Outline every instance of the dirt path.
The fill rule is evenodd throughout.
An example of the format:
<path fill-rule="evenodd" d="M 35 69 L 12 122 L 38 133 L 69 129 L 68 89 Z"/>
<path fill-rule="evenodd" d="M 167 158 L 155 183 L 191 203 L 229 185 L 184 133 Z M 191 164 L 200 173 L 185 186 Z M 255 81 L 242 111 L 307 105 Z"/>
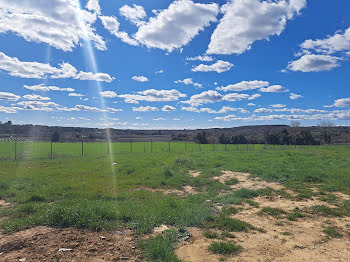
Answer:
<path fill-rule="evenodd" d="M 60 261 L 64 262 L 79 261 L 89 262 L 112 261 L 142 261 L 141 252 L 137 247 L 137 238 L 131 231 L 119 232 L 102 232 L 98 233 L 85 230 L 79 230 L 70 228 L 64 229 L 59 229 L 44 227 L 37 227 L 8 235 L 2 236 L 0 240 L 0 261 L 6 262 L 19 261 L 21 260 L 26 262 L 37 261 Z"/>
<path fill-rule="evenodd" d="M 335 207 L 315 198 L 299 201 L 295 201 L 279 196 L 267 197 L 258 197 L 252 200 L 259 204 L 259 207 L 252 207 L 247 204 L 242 205 L 242 209 L 238 214 L 231 216 L 253 224 L 251 225 L 265 229 L 267 233 L 262 233 L 255 231 L 242 232 L 234 233 L 236 242 L 243 247 L 242 252 L 235 256 L 228 257 L 226 261 L 248 262 L 255 261 L 311 261 L 315 262 L 334 261 L 345 262 L 350 261 L 350 236 L 345 235 L 341 238 L 327 238 L 327 236 L 323 231 L 326 226 L 333 225 L 345 230 L 350 223 L 350 217 L 330 218 L 316 216 L 305 218 L 301 218 L 296 221 L 290 221 L 285 218 L 276 218 L 271 216 L 258 214 L 262 207 L 266 207 L 279 208 L 289 212 L 297 207 L 301 209 L 317 205 L 326 205 Z M 191 241 L 187 242 L 181 243 L 176 251 L 177 256 L 185 261 L 199 262 L 204 261 L 212 262 L 218 261 L 220 256 L 210 254 L 207 250 L 208 247 L 213 240 L 206 239 L 203 235 L 203 230 L 196 228 L 189 228 L 192 235 Z M 236 172 L 224 171 L 222 176 L 213 178 L 223 183 L 235 177 L 239 182 L 231 188 L 236 189 L 245 188 L 254 189 L 269 187 L 278 190 L 285 189 L 282 185 L 275 183 L 270 183 L 255 178 L 251 178 L 250 174 Z M 342 200 L 347 200 L 349 196 L 339 193 L 335 194 Z"/>

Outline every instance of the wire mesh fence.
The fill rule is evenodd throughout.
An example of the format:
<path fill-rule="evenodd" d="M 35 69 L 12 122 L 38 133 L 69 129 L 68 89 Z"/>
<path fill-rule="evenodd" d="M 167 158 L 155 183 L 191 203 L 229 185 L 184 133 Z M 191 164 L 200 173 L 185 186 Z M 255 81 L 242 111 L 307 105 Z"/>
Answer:
<path fill-rule="evenodd" d="M 161 142 L 152 141 L 142 142 L 134 142 L 131 140 L 128 142 L 88 142 L 84 141 L 78 142 L 42 142 L 22 141 L 18 139 L 0 139 L 0 160 L 40 159 L 50 158 L 71 157 L 100 156 L 112 154 L 137 153 L 158 153 L 175 152 L 179 153 L 192 152 L 229 151 L 244 151 L 267 150 L 300 149 L 307 146 L 277 145 L 249 144 L 201 144 L 190 142 L 179 142 L 175 141 Z"/>

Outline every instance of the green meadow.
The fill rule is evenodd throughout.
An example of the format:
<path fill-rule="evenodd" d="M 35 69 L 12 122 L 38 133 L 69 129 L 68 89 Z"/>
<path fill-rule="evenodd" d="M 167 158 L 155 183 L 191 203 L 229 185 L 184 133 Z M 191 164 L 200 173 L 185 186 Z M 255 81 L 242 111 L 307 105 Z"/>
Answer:
<path fill-rule="evenodd" d="M 205 145 L 191 144 L 171 143 L 169 152 L 169 143 L 153 143 L 151 154 L 150 143 L 135 143 L 131 152 L 130 143 L 115 143 L 107 150 L 107 144 L 94 145 L 90 155 L 88 144 L 84 150 L 84 157 L 80 156 L 79 144 L 70 144 L 71 148 L 69 154 L 74 157 L 0 161 L 0 198 L 11 204 L 7 207 L 0 207 L 0 227 L 5 234 L 40 225 L 56 227 L 73 227 L 97 231 L 104 230 L 133 229 L 141 236 L 151 233 L 153 228 L 163 224 L 173 226 L 181 231 L 190 226 L 202 227 L 209 230 L 217 228 L 231 232 L 246 230 L 264 231 L 247 223 L 228 217 L 237 210 L 228 207 L 233 204 L 239 206 L 242 202 L 259 195 L 274 194 L 273 189 L 232 191 L 229 186 L 236 181 L 225 184 L 209 178 L 219 175 L 222 170 L 246 172 L 269 181 L 281 183 L 298 194 L 297 199 L 316 197 L 324 197 L 326 201 L 332 201 L 332 192 L 337 191 L 350 195 L 350 146 L 310 146 L 306 148 L 294 147 L 277 148 L 264 150 L 264 145 L 246 146 L 226 145 Z M 177 261 L 172 249 L 177 239 L 170 230 L 166 235 L 140 242 L 140 247 L 144 252 L 146 258 L 151 261 Z M 241 248 L 230 242 L 217 244 L 211 247 L 214 253 L 225 254 L 238 252 Z M 185 185 L 192 186 L 197 193 L 189 195 L 162 194 L 164 190 L 183 190 Z M 343 215 L 350 215 L 350 203 L 345 203 L 333 212 Z M 47 156 L 50 149 L 50 143 L 42 143 L 38 156 Z M 200 175 L 194 178 L 189 175 L 189 170 L 201 171 Z M 297 220 L 299 214 L 281 214 Z M 57 143 L 55 150 L 59 151 L 59 146 L 68 147 L 65 143 Z M 318 188 L 320 193 L 316 194 L 310 188 Z M 121 153 L 108 156 L 107 151 Z M 329 212 L 319 208 L 313 212 Z M 217 208 L 217 204 L 224 207 L 220 212 Z M 277 210 L 262 210 L 270 213 Z M 159 257 L 160 250 L 163 257 Z M 158 248 L 156 253 L 153 248 Z"/>

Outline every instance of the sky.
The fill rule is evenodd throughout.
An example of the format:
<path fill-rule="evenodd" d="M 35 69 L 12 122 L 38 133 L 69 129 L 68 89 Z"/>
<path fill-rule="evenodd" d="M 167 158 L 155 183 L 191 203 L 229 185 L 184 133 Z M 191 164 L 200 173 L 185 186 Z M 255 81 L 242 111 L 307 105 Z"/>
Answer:
<path fill-rule="evenodd" d="M 317 125 L 323 121 L 330 121 L 336 125 L 350 125 L 350 0 L 219 0 L 215 1 L 167 0 L 122 0 L 118 1 L 100 0 L 0 0 L 0 122 L 11 120 L 14 124 L 37 124 L 53 126 L 69 126 L 128 129 L 187 129 L 270 124 L 289 124 L 295 120 L 306 126 Z"/>

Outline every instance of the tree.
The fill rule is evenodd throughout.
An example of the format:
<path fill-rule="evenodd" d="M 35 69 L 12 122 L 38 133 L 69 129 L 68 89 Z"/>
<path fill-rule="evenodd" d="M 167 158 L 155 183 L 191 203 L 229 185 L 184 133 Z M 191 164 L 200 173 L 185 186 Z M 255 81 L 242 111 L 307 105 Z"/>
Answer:
<path fill-rule="evenodd" d="M 289 145 L 291 140 L 290 134 L 289 134 L 287 129 L 283 129 L 278 135 L 279 139 L 279 142 L 284 145 Z"/>
<path fill-rule="evenodd" d="M 8 120 L 10 121 L 8 121 L 5 123 L 3 124 L 11 126 L 12 125 L 12 121 Z"/>
<path fill-rule="evenodd" d="M 197 133 L 196 138 L 195 138 L 198 143 L 203 144 L 207 144 L 209 143 L 207 137 L 207 135 L 205 131 Z"/>
<path fill-rule="evenodd" d="M 56 130 L 52 136 L 51 141 L 52 142 L 59 142 L 60 140 L 60 135 Z"/>
<path fill-rule="evenodd" d="M 322 121 L 318 126 L 320 130 L 320 140 L 325 144 L 330 144 L 332 139 L 330 134 L 329 129 L 335 125 L 330 121 Z"/>
<path fill-rule="evenodd" d="M 230 140 L 228 136 L 227 138 L 223 133 L 219 136 L 219 143 L 222 144 L 229 144 Z"/>

